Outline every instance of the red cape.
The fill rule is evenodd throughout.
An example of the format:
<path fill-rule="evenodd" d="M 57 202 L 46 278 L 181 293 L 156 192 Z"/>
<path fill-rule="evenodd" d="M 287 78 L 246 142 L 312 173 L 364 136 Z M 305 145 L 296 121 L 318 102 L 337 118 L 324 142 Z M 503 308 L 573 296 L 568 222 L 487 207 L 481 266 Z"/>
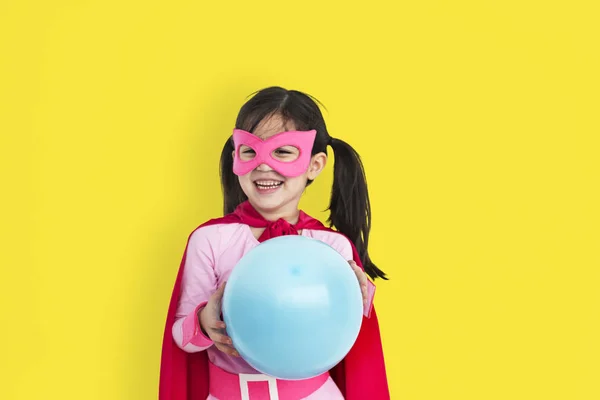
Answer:
<path fill-rule="evenodd" d="M 348 354 L 340 363 L 330 370 L 330 374 L 346 400 L 386 400 L 390 399 L 377 316 L 374 307 L 369 318 L 363 317 L 362 325 L 357 340 Z M 159 400 L 206 400 L 208 394 L 208 359 L 206 351 L 195 353 L 187 353 L 180 349 L 173 340 L 172 328 L 181 290 L 181 279 L 186 259 L 187 249 L 192 232 L 189 237 L 178 272 L 169 306 L 164 333 L 162 351 L 159 390 Z M 266 222 L 246 201 L 236 211 L 221 218 L 213 219 L 197 227 L 194 231 L 204 226 L 217 224 L 242 223 L 252 226 L 265 226 Z M 298 229 L 333 230 L 324 226 L 321 222 L 301 212 L 300 223 L 295 225 Z M 362 264 L 356 248 L 352 244 L 354 261 L 362 268 Z"/>

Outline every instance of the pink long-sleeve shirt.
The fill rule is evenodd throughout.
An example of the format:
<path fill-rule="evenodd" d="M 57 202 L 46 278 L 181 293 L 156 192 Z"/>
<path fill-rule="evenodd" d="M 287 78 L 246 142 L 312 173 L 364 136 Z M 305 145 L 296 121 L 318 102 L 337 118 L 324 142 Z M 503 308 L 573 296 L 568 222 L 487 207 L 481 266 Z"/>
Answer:
<path fill-rule="evenodd" d="M 204 226 L 194 231 L 189 240 L 182 279 L 182 291 L 178 306 L 172 331 L 175 342 L 183 350 L 190 353 L 202 351 L 206 351 L 210 361 L 217 366 L 231 373 L 260 373 L 240 357 L 232 357 L 218 350 L 211 340 L 202 333 L 197 316 L 198 311 L 205 306 L 212 294 L 216 291 L 220 284 L 228 279 L 231 272 L 237 263 L 246 253 L 259 244 L 249 225 L 232 223 L 233 224 L 220 224 Z M 339 233 L 327 231 L 304 229 L 300 235 L 323 241 L 337 251 L 347 260 L 353 260 L 352 247 L 347 238 Z M 375 287 L 369 283 L 369 301 L 365 308 L 365 316 L 371 308 Z"/>

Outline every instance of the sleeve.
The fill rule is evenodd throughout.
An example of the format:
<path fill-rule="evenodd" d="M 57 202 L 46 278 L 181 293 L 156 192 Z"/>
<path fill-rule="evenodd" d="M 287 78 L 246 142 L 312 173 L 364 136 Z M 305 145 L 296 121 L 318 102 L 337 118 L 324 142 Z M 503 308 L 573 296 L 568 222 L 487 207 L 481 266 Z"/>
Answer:
<path fill-rule="evenodd" d="M 217 277 L 215 271 L 215 254 L 217 254 L 211 241 L 206 228 L 198 228 L 190 237 L 186 252 L 186 258 L 181 283 L 181 294 L 175 316 L 175 321 L 172 328 L 173 337 L 178 347 L 187 352 L 192 353 L 205 350 L 214 344 L 202 331 L 199 322 L 198 314 L 207 303 L 210 297 L 217 288 Z"/>
<path fill-rule="evenodd" d="M 352 246 L 348 238 L 338 233 L 334 233 L 329 245 L 333 248 L 344 257 L 347 261 L 353 260 L 353 251 Z M 363 315 L 369 319 L 373 308 L 373 302 L 376 288 L 373 282 L 372 282 L 367 275 L 367 281 L 368 301 L 364 306 Z"/>

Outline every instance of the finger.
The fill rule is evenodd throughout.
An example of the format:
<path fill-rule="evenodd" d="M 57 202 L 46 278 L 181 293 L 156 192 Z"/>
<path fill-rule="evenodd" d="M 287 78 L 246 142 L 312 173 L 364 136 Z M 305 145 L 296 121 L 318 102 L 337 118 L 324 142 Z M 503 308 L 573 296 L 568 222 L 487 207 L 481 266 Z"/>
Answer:
<path fill-rule="evenodd" d="M 361 267 L 354 263 L 355 264 L 351 265 L 352 268 L 354 272 L 358 275 L 363 275 L 364 273 L 363 269 Z"/>
<path fill-rule="evenodd" d="M 368 292 L 366 288 L 366 287 L 362 289 L 363 302 L 366 304 L 368 301 Z"/>
<path fill-rule="evenodd" d="M 224 353 L 234 357 L 239 357 L 239 354 L 232 346 L 220 344 L 221 343 L 215 343 L 215 344 L 217 348 L 218 349 Z"/>
<path fill-rule="evenodd" d="M 209 301 L 211 308 L 217 316 L 217 320 L 218 319 L 218 315 L 221 309 L 222 298 L 224 293 L 225 283 L 222 283 L 218 288 L 211 296 Z"/>
<path fill-rule="evenodd" d="M 349 260 L 348 262 L 355 273 L 359 282 L 360 287 L 363 300 L 363 303 L 366 304 L 368 300 L 368 295 L 367 280 L 366 275 L 362 269 L 357 263 L 352 260 Z"/>
<path fill-rule="evenodd" d="M 363 277 L 359 277 L 359 281 L 361 289 L 363 300 L 364 303 L 366 303 L 368 298 L 368 292 L 367 279 L 365 275 L 361 276 Z"/>
<path fill-rule="evenodd" d="M 226 283 L 227 282 L 223 282 L 218 288 L 213 295 L 215 299 L 219 299 L 219 301 L 222 297 L 225 289 Z"/>
<path fill-rule="evenodd" d="M 214 329 L 224 329 L 226 328 L 226 324 L 222 321 L 218 319 L 215 318 L 208 322 L 208 327 Z"/>
<path fill-rule="evenodd" d="M 366 282 L 366 278 L 367 279 L 365 272 L 360 269 L 356 270 L 355 269 L 356 274 L 361 282 L 362 283 Z"/>
<path fill-rule="evenodd" d="M 232 339 L 226 335 L 220 333 L 216 331 L 213 331 L 212 339 L 211 340 L 216 343 L 219 343 L 231 346 L 232 344 Z"/>
<path fill-rule="evenodd" d="M 365 273 L 361 270 L 360 271 L 356 271 L 356 274 L 361 285 L 361 286 L 366 287 L 367 285 L 367 277 Z"/>

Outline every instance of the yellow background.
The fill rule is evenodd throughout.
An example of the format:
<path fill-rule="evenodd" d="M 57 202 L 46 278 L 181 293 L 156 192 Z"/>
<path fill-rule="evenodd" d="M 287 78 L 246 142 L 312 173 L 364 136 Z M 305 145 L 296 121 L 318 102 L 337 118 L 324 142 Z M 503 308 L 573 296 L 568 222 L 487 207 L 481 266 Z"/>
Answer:
<path fill-rule="evenodd" d="M 327 105 L 325 115 L 331 134 L 349 141 L 364 158 L 373 204 L 372 257 L 392 278 L 378 286 L 377 298 L 392 397 L 399 400 L 538 399 L 590 400 L 600 398 L 600 311 L 599 80 L 598 10 L 593 1 L 477 1 L 333 2 L 74 1 L 2 1 L 0 5 L 1 259 L 1 399 L 154 399 L 157 392 L 160 350 L 167 304 L 187 236 L 197 225 L 220 214 L 221 198 L 217 169 L 220 150 L 247 95 L 266 86 L 277 85 L 309 92 Z M 302 207 L 324 220 L 332 174 L 332 165 L 307 193 Z"/>

